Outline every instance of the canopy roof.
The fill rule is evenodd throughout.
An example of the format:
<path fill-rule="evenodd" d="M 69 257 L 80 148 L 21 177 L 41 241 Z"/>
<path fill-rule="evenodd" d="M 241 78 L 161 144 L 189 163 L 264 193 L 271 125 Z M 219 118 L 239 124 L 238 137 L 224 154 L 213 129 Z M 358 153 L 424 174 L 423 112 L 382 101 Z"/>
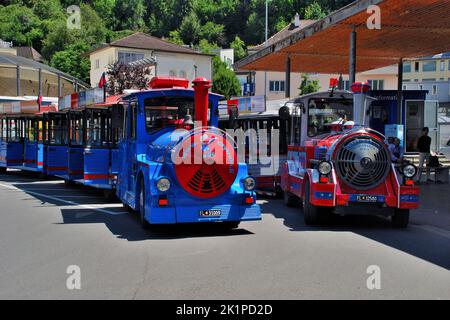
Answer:
<path fill-rule="evenodd" d="M 349 73 L 350 34 L 354 28 L 357 33 L 357 72 L 362 72 L 387 66 L 398 63 L 401 58 L 407 59 L 433 55 L 450 51 L 450 0 L 359 0 L 333 13 L 329 16 L 312 24 L 303 27 L 252 55 L 236 63 L 235 67 L 240 70 L 267 71 L 285 71 L 287 57 L 291 58 L 291 72 L 322 73 Z M 369 5 L 378 5 L 381 10 L 381 30 L 368 30 L 367 21 L 371 14 L 366 12 Z"/>

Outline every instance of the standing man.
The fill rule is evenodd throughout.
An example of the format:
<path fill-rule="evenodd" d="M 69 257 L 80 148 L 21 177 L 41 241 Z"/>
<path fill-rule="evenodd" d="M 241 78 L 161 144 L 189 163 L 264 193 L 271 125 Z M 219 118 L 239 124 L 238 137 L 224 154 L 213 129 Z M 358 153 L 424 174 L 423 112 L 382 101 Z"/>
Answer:
<path fill-rule="evenodd" d="M 426 181 L 430 180 L 430 172 L 429 163 L 431 151 L 431 145 L 432 139 L 428 136 L 429 132 L 429 128 L 425 127 L 422 131 L 422 136 L 420 137 L 418 141 L 417 148 L 418 149 L 420 153 L 419 164 L 419 170 L 418 183 L 419 181 L 420 183 L 422 175 L 425 161 L 427 166 L 426 171 L 427 175 L 427 179 Z"/>

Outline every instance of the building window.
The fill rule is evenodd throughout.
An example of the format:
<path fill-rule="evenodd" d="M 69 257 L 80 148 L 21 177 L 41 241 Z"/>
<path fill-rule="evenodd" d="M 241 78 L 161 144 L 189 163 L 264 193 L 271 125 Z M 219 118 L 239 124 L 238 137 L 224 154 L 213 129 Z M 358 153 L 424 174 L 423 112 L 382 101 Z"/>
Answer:
<path fill-rule="evenodd" d="M 345 80 L 344 82 L 343 80 L 343 90 L 345 90 L 350 91 L 351 89 L 350 82 L 349 80 Z"/>
<path fill-rule="evenodd" d="M 100 67 L 100 63 L 99 59 L 96 59 L 95 62 L 95 69 L 99 69 Z"/>
<path fill-rule="evenodd" d="M 429 79 L 424 79 L 421 81 L 426 82 L 434 82 L 437 80 L 434 78 L 427 78 Z"/>
<path fill-rule="evenodd" d="M 285 81 L 270 81 L 269 86 L 269 90 L 272 92 L 284 92 L 285 90 Z"/>
<path fill-rule="evenodd" d="M 177 76 L 177 72 L 175 70 L 171 70 L 169 73 L 169 76 L 172 77 L 176 77 Z"/>
<path fill-rule="evenodd" d="M 415 72 L 419 72 L 420 67 L 420 63 L 419 62 L 415 62 Z"/>
<path fill-rule="evenodd" d="M 403 90 L 407 90 L 407 85 L 403 85 Z"/>
<path fill-rule="evenodd" d="M 411 63 L 409 62 L 405 63 L 403 65 L 403 73 L 410 73 L 411 71 Z"/>
<path fill-rule="evenodd" d="M 142 53 L 124 52 L 119 52 L 118 55 L 118 60 L 120 63 L 124 63 L 126 64 L 140 60 L 144 59 L 144 54 Z"/>
<path fill-rule="evenodd" d="M 374 90 L 384 90 L 384 80 L 370 80 L 367 82 L 371 85 L 371 89 Z"/>
<path fill-rule="evenodd" d="M 434 72 L 436 71 L 436 67 L 437 65 L 436 61 L 428 61 L 423 63 L 423 71 L 426 72 Z"/>
<path fill-rule="evenodd" d="M 181 70 L 179 73 L 179 77 L 184 79 L 187 78 L 186 73 L 184 70 Z"/>
<path fill-rule="evenodd" d="M 433 85 L 432 88 L 432 95 L 437 95 L 438 91 L 437 85 Z"/>
<path fill-rule="evenodd" d="M 419 90 L 422 91 L 423 89 L 423 85 L 419 85 Z"/>
<path fill-rule="evenodd" d="M 445 71 L 445 61 L 440 61 L 440 70 L 441 72 Z"/>

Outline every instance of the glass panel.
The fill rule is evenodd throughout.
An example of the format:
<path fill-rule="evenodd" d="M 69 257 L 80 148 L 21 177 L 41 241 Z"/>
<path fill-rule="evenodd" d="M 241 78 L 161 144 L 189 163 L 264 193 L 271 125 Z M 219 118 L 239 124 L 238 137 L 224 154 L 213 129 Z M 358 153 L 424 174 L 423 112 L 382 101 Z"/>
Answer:
<path fill-rule="evenodd" d="M 308 136 L 313 137 L 325 134 L 330 133 L 332 124 L 336 122 L 344 123 L 353 119 L 353 101 L 348 99 L 311 99 L 309 102 L 308 129 Z"/>

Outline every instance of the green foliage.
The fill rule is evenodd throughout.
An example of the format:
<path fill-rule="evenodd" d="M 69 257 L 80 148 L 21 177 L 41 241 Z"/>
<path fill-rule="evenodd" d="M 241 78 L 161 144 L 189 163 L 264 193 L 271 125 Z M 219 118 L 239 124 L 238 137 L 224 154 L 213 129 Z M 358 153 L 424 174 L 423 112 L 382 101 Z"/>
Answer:
<path fill-rule="evenodd" d="M 184 18 L 180 26 L 179 32 L 182 39 L 186 44 L 193 44 L 198 43 L 200 37 L 201 27 L 198 17 L 195 13 L 196 12 L 192 12 Z"/>
<path fill-rule="evenodd" d="M 237 35 L 233 41 L 230 45 L 230 48 L 234 49 L 234 57 L 235 61 L 236 61 L 240 60 L 246 56 L 247 56 L 247 53 L 244 41 L 242 41 L 239 37 Z"/>
<path fill-rule="evenodd" d="M 212 54 L 214 49 L 215 50 L 220 49 L 220 48 L 217 44 L 213 43 L 209 43 L 206 39 L 202 39 L 197 47 L 197 49 L 201 52 L 205 54 Z"/>
<path fill-rule="evenodd" d="M 213 57 L 213 86 L 212 88 L 213 92 L 218 93 L 224 95 L 228 99 L 234 96 L 239 96 L 241 93 L 241 87 L 240 83 L 235 74 L 232 70 L 228 69 L 226 64 L 217 57 Z"/>
<path fill-rule="evenodd" d="M 312 80 L 310 79 L 308 74 L 302 74 L 301 79 L 301 83 L 299 88 L 300 92 L 300 96 L 302 96 L 308 94 L 317 92 L 321 89 L 320 86 L 319 81 L 316 79 Z"/>
<path fill-rule="evenodd" d="M 181 38 L 179 31 L 175 30 L 170 32 L 168 40 L 169 41 L 176 44 L 181 46 L 185 44 Z"/>
<path fill-rule="evenodd" d="M 66 72 L 76 75 L 81 74 L 81 78 L 88 79 L 88 73 L 84 67 L 86 63 L 86 57 L 78 54 L 83 47 L 86 51 L 105 42 L 109 42 L 138 31 L 149 32 L 156 37 L 165 37 L 178 45 L 187 44 L 196 46 L 206 53 L 219 46 L 234 48 L 236 61 L 246 56 L 246 47 L 263 43 L 265 36 L 265 10 L 266 0 L 3 0 L 0 6 L 0 39 L 11 41 L 17 46 L 32 46 L 43 54 L 47 61 L 64 66 Z M 318 19 L 335 10 L 353 1 L 351 0 L 269 0 L 269 37 L 290 23 L 298 11 L 303 19 Z M 72 5 L 80 5 L 82 13 L 81 30 L 68 30 L 66 26 L 68 14 L 66 8 Z M 75 58 L 67 59 L 68 52 L 76 53 Z M 74 59 L 79 59 L 76 64 Z"/>
<path fill-rule="evenodd" d="M 144 18 L 146 11 L 143 0 L 115 0 L 115 4 L 113 12 L 115 19 L 114 26 L 115 24 L 115 30 L 131 29 L 134 30 L 144 30 L 145 26 Z"/>
<path fill-rule="evenodd" d="M 8 5 L 10 6 L 0 7 L 0 38 L 9 41 L 13 41 L 15 45 L 22 46 L 27 46 L 34 45 L 39 49 L 39 43 L 42 39 L 44 35 L 42 29 L 42 23 L 38 17 L 34 13 L 32 9 L 19 5 Z"/>
<path fill-rule="evenodd" d="M 323 18 L 327 15 L 318 2 L 314 1 L 305 8 L 304 13 L 304 17 L 305 19 L 318 20 Z"/>
<path fill-rule="evenodd" d="M 219 24 L 215 24 L 214 22 L 208 21 L 206 24 L 201 27 L 199 35 L 201 39 L 204 39 L 212 43 L 217 43 L 221 45 L 225 44 L 225 39 L 224 26 Z"/>
<path fill-rule="evenodd" d="M 85 44 L 81 43 L 76 43 L 68 46 L 65 50 L 57 52 L 54 54 L 51 60 L 50 65 L 58 69 L 82 80 L 89 83 L 90 61 L 88 57 L 84 56 L 84 52 L 89 51 L 89 46 Z"/>

